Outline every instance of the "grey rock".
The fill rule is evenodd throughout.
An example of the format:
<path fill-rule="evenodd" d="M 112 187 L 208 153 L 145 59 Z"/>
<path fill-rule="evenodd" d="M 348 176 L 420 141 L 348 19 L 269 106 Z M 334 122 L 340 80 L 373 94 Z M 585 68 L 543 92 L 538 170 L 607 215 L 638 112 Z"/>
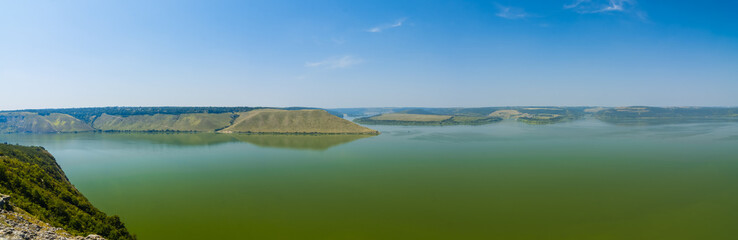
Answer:
<path fill-rule="evenodd" d="M 59 228 L 52 227 L 45 223 L 38 221 L 30 221 L 27 219 L 33 219 L 32 217 L 16 212 L 0 209 L 0 240 L 106 240 L 99 235 L 79 236 L 74 236 Z"/>

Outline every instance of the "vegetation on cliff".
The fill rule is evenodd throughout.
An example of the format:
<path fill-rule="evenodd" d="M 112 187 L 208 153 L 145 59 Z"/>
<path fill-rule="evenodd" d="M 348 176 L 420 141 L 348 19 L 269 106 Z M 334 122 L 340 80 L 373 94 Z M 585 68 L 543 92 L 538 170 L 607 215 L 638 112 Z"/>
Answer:
<path fill-rule="evenodd" d="M 78 235 L 97 234 L 112 240 L 117 239 L 136 239 L 128 231 L 118 216 L 108 216 L 93 206 L 69 181 L 51 154 L 41 147 L 29 147 L 4 144 L 0 144 L 0 193 L 11 195 L 10 202 L 15 208 L 19 208 L 51 225 L 65 229 L 70 233 Z"/>

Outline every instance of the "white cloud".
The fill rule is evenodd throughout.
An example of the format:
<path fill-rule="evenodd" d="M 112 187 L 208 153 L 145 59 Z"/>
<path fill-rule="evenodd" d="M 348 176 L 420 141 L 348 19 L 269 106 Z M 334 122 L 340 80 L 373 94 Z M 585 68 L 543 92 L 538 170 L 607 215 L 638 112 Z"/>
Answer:
<path fill-rule="evenodd" d="M 570 4 L 566 4 L 564 5 L 564 9 L 569 9 L 576 8 L 583 3 L 587 2 L 591 2 L 588 0 L 576 0 Z"/>
<path fill-rule="evenodd" d="M 564 5 L 564 9 L 571 9 L 579 13 L 592 13 L 615 12 L 624 12 L 628 11 L 633 8 L 635 4 L 635 0 L 609 0 L 605 1 L 601 0 L 576 0 L 570 4 Z"/>
<path fill-rule="evenodd" d="M 346 55 L 348 56 L 337 57 L 333 57 L 322 61 L 314 62 L 306 62 L 305 65 L 307 67 L 320 67 L 328 69 L 346 68 L 360 63 L 363 61 L 362 59 Z"/>
<path fill-rule="evenodd" d="M 498 5 L 498 11 L 495 15 L 502 18 L 509 19 L 521 19 L 529 17 L 530 15 L 520 8 L 508 7 L 500 5 Z"/>
<path fill-rule="evenodd" d="M 408 18 L 401 18 L 391 24 L 387 24 L 374 27 L 366 30 L 368 32 L 374 33 L 378 33 L 383 31 L 387 29 L 401 27 L 407 19 Z"/>

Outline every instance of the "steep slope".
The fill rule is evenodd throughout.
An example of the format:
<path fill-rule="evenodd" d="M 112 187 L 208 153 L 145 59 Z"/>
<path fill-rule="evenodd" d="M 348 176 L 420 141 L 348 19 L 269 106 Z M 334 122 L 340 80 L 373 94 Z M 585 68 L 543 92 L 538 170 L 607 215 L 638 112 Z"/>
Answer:
<path fill-rule="evenodd" d="M 47 115 L 39 115 L 38 113 L 24 112 L 7 112 L 5 113 L 0 113 L 0 133 L 16 133 L 20 132 L 35 133 L 77 132 L 93 131 L 92 127 L 80 120 L 66 114 L 56 113 L 51 113 Z"/>
<path fill-rule="evenodd" d="M 224 133 L 310 133 L 326 134 L 376 134 L 378 132 L 333 115 L 323 110 L 290 110 L 268 109 L 260 109 L 243 113 L 236 119 L 232 125 L 220 131 Z"/>
<path fill-rule="evenodd" d="M 508 109 L 504 110 L 498 110 L 494 112 L 489 114 L 488 116 L 493 117 L 499 117 L 505 119 L 513 119 L 521 117 L 526 117 L 530 116 L 530 114 L 522 113 L 517 110 L 513 110 Z"/>
<path fill-rule="evenodd" d="M 6 240 L 9 239 L 17 240 L 24 239 L 41 239 L 45 240 L 49 239 L 60 240 L 106 240 L 98 235 L 78 236 L 74 236 L 63 229 L 54 227 L 44 222 L 39 220 L 33 216 L 20 210 L 10 211 L 3 209 L 0 212 L 0 239 Z"/>
<path fill-rule="evenodd" d="M 104 131 L 185 131 L 212 132 L 226 127 L 230 124 L 233 114 L 229 113 L 212 114 L 202 113 L 172 115 L 174 114 L 165 114 L 143 115 L 123 116 L 109 115 L 104 113 L 93 122 L 93 128 Z"/>
<path fill-rule="evenodd" d="M 4 144 L 0 144 L 0 193 L 10 195 L 10 206 L 18 211 L 24 211 L 53 226 L 63 228 L 70 233 L 78 235 L 97 234 L 111 239 L 135 239 L 127 230 L 124 225 L 117 216 L 108 216 L 93 206 L 69 181 L 53 157 L 47 151 L 40 147 L 28 147 Z"/>

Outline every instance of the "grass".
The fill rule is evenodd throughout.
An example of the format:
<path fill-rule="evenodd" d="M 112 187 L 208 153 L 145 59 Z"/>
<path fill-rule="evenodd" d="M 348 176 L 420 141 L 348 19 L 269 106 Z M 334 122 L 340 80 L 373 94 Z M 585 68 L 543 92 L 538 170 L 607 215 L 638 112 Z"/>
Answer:
<path fill-rule="evenodd" d="M 500 117 L 506 119 L 508 119 L 522 117 L 528 116 L 528 114 L 525 114 L 520 112 L 516 110 L 498 110 L 490 114 L 489 115 L 489 116 L 494 117 Z"/>
<path fill-rule="evenodd" d="M 378 133 L 376 130 L 370 129 L 333 115 L 323 110 L 291 110 L 269 109 L 259 109 L 240 114 L 231 126 L 219 131 L 225 133 L 283 133 L 287 134 L 291 133 L 302 134 L 374 134 Z"/>
<path fill-rule="evenodd" d="M 95 129 L 106 131 L 185 131 L 208 132 L 213 132 L 217 129 L 221 129 L 227 127 L 230 123 L 232 119 L 232 114 L 228 113 L 211 114 L 203 113 L 195 113 L 191 114 L 182 114 L 176 115 L 170 114 L 136 115 L 124 117 L 104 114 L 94 120 L 93 125 Z"/>

